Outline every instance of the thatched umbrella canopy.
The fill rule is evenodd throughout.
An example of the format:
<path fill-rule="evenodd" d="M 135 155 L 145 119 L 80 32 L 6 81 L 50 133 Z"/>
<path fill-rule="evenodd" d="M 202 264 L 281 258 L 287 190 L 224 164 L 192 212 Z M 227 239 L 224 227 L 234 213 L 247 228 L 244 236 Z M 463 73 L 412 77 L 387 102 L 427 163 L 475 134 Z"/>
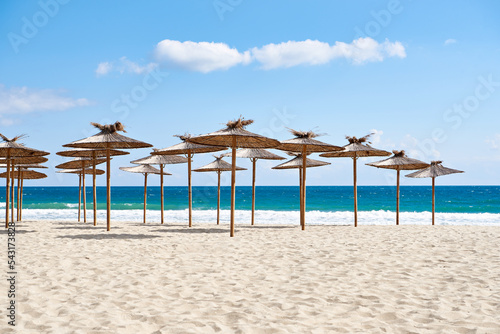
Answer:
<path fill-rule="evenodd" d="M 217 225 L 219 225 L 220 209 L 220 189 L 221 173 L 225 171 L 232 171 L 232 165 L 222 160 L 223 155 L 219 156 L 214 156 L 216 160 L 206 165 L 194 170 L 196 172 L 216 172 L 218 175 L 218 181 L 217 204 Z M 235 169 L 238 171 L 242 170 L 246 170 L 246 168 L 236 166 Z"/>
<path fill-rule="evenodd" d="M 306 161 L 307 155 L 311 153 L 338 151 L 344 150 L 341 147 L 322 142 L 314 139 L 320 135 L 310 131 L 307 132 L 290 129 L 290 132 L 296 137 L 281 142 L 278 149 L 288 151 L 302 153 L 303 165 L 307 166 Z M 305 230 L 306 195 L 306 174 L 307 168 L 302 168 L 301 170 L 302 174 L 300 204 L 300 219 L 302 230 Z"/>
<path fill-rule="evenodd" d="M 236 155 L 237 158 L 249 158 L 252 163 L 252 208 L 251 221 L 251 225 L 254 225 L 255 199 L 255 190 L 256 168 L 256 161 L 260 159 L 271 160 L 285 160 L 285 158 L 275 154 L 263 149 L 248 148 L 244 149 L 237 150 Z M 225 156 L 230 156 L 232 153 L 226 153 Z"/>
<path fill-rule="evenodd" d="M 91 173 L 82 173 L 86 168 L 90 166 L 95 166 L 106 162 L 105 158 L 96 159 L 87 157 L 78 157 L 61 164 L 57 165 L 56 168 L 63 169 L 75 169 L 79 168 L 83 171 L 79 175 L 79 191 L 81 192 L 83 186 L 83 192 L 84 224 L 87 221 L 86 216 L 86 174 L 93 174 Z M 94 227 L 96 224 L 96 220 L 95 191 L 94 194 Z M 95 190 L 95 176 L 92 182 Z M 80 222 L 80 215 L 78 220 Z"/>
<path fill-rule="evenodd" d="M 253 120 L 245 120 L 241 117 L 238 119 L 227 123 L 225 128 L 215 132 L 192 138 L 192 142 L 200 144 L 230 147 L 232 150 L 232 159 L 231 163 L 233 168 L 231 178 L 231 211 L 230 236 L 234 237 L 235 195 L 236 159 L 236 148 L 273 148 L 279 146 L 279 141 L 247 131 L 245 127 L 253 123 Z"/>
<path fill-rule="evenodd" d="M 408 174 L 406 177 L 415 178 L 432 178 L 432 225 L 435 225 L 435 178 L 441 176 L 459 173 L 465 173 L 459 170 L 449 168 L 442 166 L 442 161 L 431 161 L 430 167 L 424 169 L 419 171 Z"/>
<path fill-rule="evenodd" d="M 334 158 L 345 157 L 349 157 L 353 159 L 354 199 L 354 226 L 357 227 L 357 159 L 361 157 L 388 156 L 390 155 L 390 152 L 373 148 L 367 144 L 372 144 L 368 140 L 372 133 L 363 137 L 359 138 L 352 136 L 346 136 L 346 138 L 350 143 L 344 146 L 343 147 L 344 151 L 331 152 L 320 154 L 321 157 L 329 157 Z"/>
<path fill-rule="evenodd" d="M 161 199 L 161 224 L 165 223 L 164 222 L 164 185 L 163 170 L 166 164 L 173 164 L 186 163 L 188 162 L 188 158 L 183 157 L 175 155 L 150 155 L 150 156 L 143 158 L 137 160 L 131 161 L 131 163 L 138 164 L 159 165 L 160 169 L 160 177 Z M 153 152 L 160 151 L 153 148 Z"/>
<path fill-rule="evenodd" d="M 18 176 L 22 177 L 24 179 L 31 179 L 29 180 L 36 179 L 42 179 L 47 177 L 47 175 L 46 174 L 31 170 L 27 169 L 22 169 L 21 171 L 17 171 L 17 170 L 12 173 L 14 178 L 18 178 Z M 0 173 L 0 178 L 6 178 L 7 176 L 7 172 L 2 172 L 4 173 Z"/>
<path fill-rule="evenodd" d="M 12 157 L 40 157 L 50 154 L 46 152 L 30 148 L 27 147 L 17 142 L 19 140 L 26 137 L 22 135 L 10 139 L 1 134 L 0 135 L 1 140 L 2 138 L 2 142 L 0 142 L 0 157 L 4 158 L 5 163 L 7 164 L 6 179 L 6 222 L 5 227 L 8 228 L 9 226 L 9 205 L 11 202 L 11 196 L 12 198 L 12 221 L 14 220 L 13 205 L 13 186 L 11 190 L 10 185 L 11 177 L 10 175 L 11 171 Z"/>
<path fill-rule="evenodd" d="M 97 224 L 97 215 L 96 182 L 96 178 L 97 172 L 96 167 L 98 158 L 106 158 L 106 149 L 98 149 L 74 148 L 72 149 L 58 152 L 55 154 L 66 157 L 89 158 L 94 162 L 92 163 L 94 173 L 89 173 L 85 172 L 85 174 L 92 174 L 93 178 L 93 212 L 94 226 L 98 225 Z M 131 154 L 129 152 L 113 149 L 109 150 L 110 156 L 118 156 Z"/>
<path fill-rule="evenodd" d="M 33 164 L 44 163 L 48 161 L 48 158 L 40 156 L 30 157 L 25 157 L 11 157 L 10 160 L 11 164 L 16 165 L 16 166 L 20 164 Z M 7 163 L 7 159 L 4 158 L 0 158 L 0 163 L 5 164 Z"/>
<path fill-rule="evenodd" d="M 430 165 L 417 159 L 408 158 L 405 154 L 404 150 L 401 151 L 393 150 L 394 155 L 389 158 L 376 162 L 365 164 L 367 165 L 379 168 L 389 169 L 393 169 L 397 170 L 397 182 L 396 221 L 396 225 L 399 225 L 399 205 L 400 183 L 400 170 L 413 170 L 425 168 Z"/>
<path fill-rule="evenodd" d="M 192 196 L 191 173 L 191 169 L 192 159 L 195 153 L 204 153 L 215 152 L 225 150 L 225 147 L 219 147 L 207 145 L 203 145 L 197 144 L 191 141 L 192 138 L 190 134 L 186 134 L 182 135 L 174 135 L 177 137 L 183 142 L 163 149 L 155 150 L 150 154 L 155 155 L 177 155 L 182 154 L 187 158 L 188 176 L 188 213 L 189 219 L 188 226 L 192 228 Z"/>
<path fill-rule="evenodd" d="M 82 174 L 82 170 L 80 169 L 64 169 L 56 172 L 57 173 L 61 173 L 78 174 L 78 175 Z M 86 168 L 83 172 L 88 175 L 89 174 L 93 174 L 94 172 L 93 168 Z M 105 171 L 100 169 L 96 169 L 96 175 L 102 175 L 106 172 Z"/>
<path fill-rule="evenodd" d="M 96 123 L 90 123 L 95 127 L 101 131 L 93 136 L 70 143 L 62 146 L 64 147 L 81 148 L 102 149 L 106 149 L 107 169 L 107 231 L 110 230 L 111 204 L 110 165 L 111 149 L 130 149 L 152 147 L 152 145 L 147 143 L 130 138 L 117 133 L 119 131 L 126 132 L 124 127 L 121 122 L 117 122 L 109 125 L 103 125 Z"/>
<path fill-rule="evenodd" d="M 142 165 L 127 167 L 120 167 L 121 170 L 134 173 L 139 173 L 143 174 L 145 178 L 144 185 L 144 205 L 143 222 L 146 223 L 146 216 L 147 194 L 147 178 L 148 174 L 154 174 L 171 175 L 173 175 L 167 172 L 161 171 L 150 165 L 144 164 L 140 164 Z"/>
<path fill-rule="evenodd" d="M 47 169 L 48 167 L 43 165 L 37 164 L 16 164 L 15 167 L 19 168 L 17 169 L 24 168 L 41 169 Z M 0 164 L 0 168 L 6 168 L 7 165 L 5 164 Z"/>

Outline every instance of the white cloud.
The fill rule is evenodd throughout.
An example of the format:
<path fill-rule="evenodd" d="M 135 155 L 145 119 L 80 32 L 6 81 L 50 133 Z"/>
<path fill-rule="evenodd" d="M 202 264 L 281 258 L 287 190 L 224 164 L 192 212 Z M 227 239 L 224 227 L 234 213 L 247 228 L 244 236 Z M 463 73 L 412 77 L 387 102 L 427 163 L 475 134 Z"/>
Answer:
<path fill-rule="evenodd" d="M 95 72 L 97 76 L 100 76 L 108 74 L 113 71 L 121 73 L 121 74 L 126 73 L 141 74 L 149 72 L 156 68 L 159 65 L 156 63 L 151 63 L 144 65 L 140 65 L 137 63 L 130 60 L 125 57 L 121 57 L 119 60 L 112 62 L 103 62 L 99 63 L 97 68 Z"/>
<path fill-rule="evenodd" d="M 448 39 L 446 40 L 445 40 L 444 44 L 445 46 L 457 43 L 457 40 L 455 39 Z"/>
<path fill-rule="evenodd" d="M 406 54 L 404 46 L 399 42 L 390 42 L 386 40 L 382 44 L 368 37 L 355 40 L 351 43 L 337 42 L 333 45 L 315 40 L 298 41 L 290 41 L 285 43 L 264 45 L 262 48 L 253 48 L 251 52 L 254 59 L 261 63 L 263 69 L 287 68 L 299 65 L 318 65 L 325 64 L 337 58 L 344 58 L 350 60 L 355 64 L 362 64 L 368 62 L 382 61 L 388 57 L 394 57 L 405 58 Z"/>
<path fill-rule="evenodd" d="M 490 145 L 491 149 L 497 150 L 500 149 L 500 132 L 499 134 L 495 134 L 492 139 L 486 139 L 486 143 Z"/>
<path fill-rule="evenodd" d="M 76 99 L 71 97 L 63 96 L 62 91 L 58 90 L 46 89 L 42 90 L 32 89 L 25 87 L 13 87 L 9 89 L 2 85 L 0 85 L 0 116 L 3 114 L 24 114 L 39 111 L 62 111 L 76 107 L 89 105 L 90 103 L 87 99 L 83 98 Z M 4 118 L 2 122 L 10 122 Z"/>
<path fill-rule="evenodd" d="M 155 50 L 155 56 L 158 61 L 167 65 L 182 68 L 187 70 L 205 73 L 217 70 L 226 70 L 234 66 L 241 64 L 248 64 L 251 60 L 249 52 L 240 53 L 236 48 L 230 48 L 227 44 L 210 42 L 195 42 L 189 41 L 183 42 L 167 39 L 158 43 Z"/>
<path fill-rule="evenodd" d="M 168 66 L 178 67 L 183 69 L 205 73 L 217 70 L 225 70 L 238 65 L 244 65 L 254 62 L 260 63 L 262 69 L 288 68 L 300 65 L 320 65 L 328 63 L 334 59 L 343 58 L 350 60 L 355 64 L 361 64 L 369 62 L 379 62 L 389 57 L 406 58 L 405 47 L 399 41 L 391 42 L 387 40 L 381 43 L 369 38 L 359 38 L 351 43 L 337 42 L 333 45 L 316 40 L 290 41 L 277 44 L 272 43 L 260 47 L 254 47 L 247 51 L 241 52 L 223 43 L 164 40 L 156 45 L 155 54 L 157 61 Z M 107 71 L 107 64 L 102 62 L 102 70 Z"/>

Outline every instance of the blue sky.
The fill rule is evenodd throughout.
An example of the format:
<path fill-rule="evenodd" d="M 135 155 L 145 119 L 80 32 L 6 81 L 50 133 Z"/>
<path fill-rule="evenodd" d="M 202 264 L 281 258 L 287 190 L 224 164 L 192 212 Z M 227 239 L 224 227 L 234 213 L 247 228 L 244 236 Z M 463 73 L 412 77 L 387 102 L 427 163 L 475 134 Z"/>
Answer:
<path fill-rule="evenodd" d="M 500 4 L 496 1 L 296 1 L 203 0 L 163 1 L 94 1 L 42 0 L 38 1 L 2 1 L 0 8 L 0 133 L 10 137 L 24 133 L 30 136 L 23 142 L 28 146 L 51 151 L 47 178 L 32 185 L 74 185 L 75 177 L 55 175 L 53 166 L 66 161 L 54 153 L 63 149 L 61 145 L 96 133 L 89 122 L 111 123 L 118 120 L 126 125 L 129 136 L 163 148 L 179 142 L 172 135 L 186 133 L 201 134 L 221 129 L 224 123 L 241 115 L 256 122 L 247 129 L 282 140 L 291 138 L 285 127 L 324 133 L 320 140 L 338 145 L 346 145 L 345 135 L 362 136 L 374 131 L 373 146 L 388 150 L 404 148 L 409 156 L 427 161 L 443 160 L 445 166 L 467 171 L 463 174 L 440 178 L 437 184 L 500 184 L 498 164 L 500 160 Z M 333 164 L 308 172 L 308 185 L 351 185 L 352 161 L 348 159 L 326 159 Z M 295 171 L 272 171 L 273 162 L 261 161 L 258 165 L 258 185 L 295 185 L 299 182 Z M 149 155 L 147 148 L 113 160 L 113 185 L 141 185 L 141 176 L 118 171 L 118 167 L 130 165 L 128 161 Z M 363 166 L 372 160 L 360 160 L 358 181 L 364 185 L 394 184 L 394 172 Z M 168 166 L 173 175 L 166 183 L 173 185 L 186 185 L 186 165 Z M 214 185 L 214 177 L 201 172 L 193 177 L 195 185 Z M 210 154 L 195 156 L 194 168 L 214 160 Z M 242 172 L 237 176 L 238 184 L 250 185 L 251 172 Z M 430 180 L 403 179 L 403 185 L 426 185 Z M 238 166 L 249 167 L 249 161 L 238 160 Z"/>

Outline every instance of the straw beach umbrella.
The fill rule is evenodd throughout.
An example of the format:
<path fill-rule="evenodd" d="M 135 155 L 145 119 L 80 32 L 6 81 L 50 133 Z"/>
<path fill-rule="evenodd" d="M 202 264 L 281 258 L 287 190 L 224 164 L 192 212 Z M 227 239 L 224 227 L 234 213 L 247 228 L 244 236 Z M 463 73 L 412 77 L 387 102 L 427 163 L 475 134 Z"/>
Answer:
<path fill-rule="evenodd" d="M 188 162 L 188 159 L 184 157 L 173 155 L 150 155 L 150 156 L 136 160 L 130 162 L 135 164 L 160 165 L 160 176 L 161 198 L 161 224 L 165 223 L 164 222 L 164 180 L 163 176 L 164 176 L 163 170 L 166 164 L 175 164 L 184 163 Z M 158 151 L 157 149 L 153 149 L 154 152 Z"/>
<path fill-rule="evenodd" d="M 299 186 L 300 192 L 300 199 L 303 193 L 302 184 L 302 173 L 303 159 L 301 154 L 291 153 L 293 152 L 288 152 L 289 155 L 295 156 L 296 157 L 286 162 L 276 166 L 272 167 L 272 169 L 299 169 Z M 308 158 L 306 160 L 306 168 L 317 167 L 328 165 L 331 163 L 312 159 Z"/>
<path fill-rule="evenodd" d="M 231 180 L 231 211 L 230 236 L 234 237 L 235 184 L 236 170 L 236 148 L 273 148 L 279 146 L 279 141 L 269 138 L 248 131 L 244 128 L 253 123 L 253 120 L 245 120 L 241 116 L 239 119 L 227 122 L 226 128 L 220 130 L 212 133 L 206 134 L 193 138 L 192 141 L 199 144 L 221 146 L 232 148 L 232 159 L 231 163 L 232 167 Z"/>
<path fill-rule="evenodd" d="M 310 131 L 307 132 L 290 129 L 290 132 L 296 137 L 288 140 L 282 141 L 278 149 L 286 151 L 301 153 L 303 161 L 302 165 L 307 166 L 306 160 L 308 154 L 313 153 L 337 151 L 343 150 L 341 147 L 325 143 L 314 139 L 320 135 Z M 300 219 L 302 230 L 305 230 L 306 193 L 306 172 L 307 168 L 302 168 L 302 179 L 301 207 Z"/>
<path fill-rule="evenodd" d="M 66 157 L 75 157 L 90 158 L 94 161 L 93 169 L 96 173 L 96 167 L 97 159 L 101 158 L 106 156 L 106 149 L 94 149 L 74 148 L 74 149 L 62 151 L 55 154 Z M 93 211 L 94 227 L 97 223 L 96 184 L 96 176 L 101 174 L 92 173 L 93 177 Z M 130 154 L 129 152 L 118 150 L 113 149 L 109 151 L 110 156 L 118 156 Z"/>
<path fill-rule="evenodd" d="M 84 224 L 87 221 L 86 216 L 86 186 L 85 182 L 86 178 L 86 174 L 93 174 L 91 173 L 84 173 L 85 169 L 90 166 L 95 166 L 99 164 L 106 162 L 106 159 L 99 159 L 97 160 L 92 158 L 82 157 L 78 157 L 66 162 L 58 165 L 57 164 L 56 168 L 63 169 L 75 169 L 80 168 L 82 172 L 79 175 L 79 197 L 81 197 L 82 187 L 83 185 L 83 197 L 84 219 Z M 79 210 L 78 221 L 80 221 L 80 198 L 79 201 Z M 95 209 L 94 212 L 94 224 L 96 224 L 95 215 Z M 94 182 L 95 178 L 93 178 Z M 95 181 L 94 185 L 95 187 Z"/>
<path fill-rule="evenodd" d="M 20 139 L 24 138 L 24 135 L 17 136 L 11 139 L 8 138 L 1 134 L 0 135 L 1 140 L 2 138 L 2 142 L 0 142 L 0 157 L 4 158 L 7 165 L 6 176 L 6 223 L 5 227 L 8 228 L 9 226 L 9 213 L 10 195 L 11 165 L 13 157 L 42 157 L 50 153 L 30 148 L 27 147 L 17 142 Z M 13 211 L 12 213 L 12 221 L 13 219 Z"/>
<path fill-rule="evenodd" d="M 101 131 L 93 136 L 63 145 L 63 147 L 81 148 L 102 149 L 106 149 L 106 154 L 107 194 L 107 231 L 109 231 L 111 226 L 110 222 L 111 214 L 111 189 L 110 176 L 111 170 L 110 161 L 111 149 L 134 149 L 139 148 L 152 147 L 152 145 L 147 143 L 130 138 L 117 133 L 119 131 L 126 132 L 122 123 L 118 122 L 108 125 L 103 125 L 96 123 L 90 123 L 95 127 Z"/>
<path fill-rule="evenodd" d="M 220 189 L 221 173 L 225 171 L 232 171 L 232 165 L 222 160 L 223 155 L 219 156 L 214 156 L 216 160 L 206 165 L 192 171 L 199 172 L 216 172 L 218 175 L 218 181 L 217 202 L 217 225 L 219 225 L 220 203 Z M 235 170 L 239 171 L 242 170 L 246 170 L 246 168 L 235 166 Z"/>
<path fill-rule="evenodd" d="M 367 144 L 371 143 L 368 140 L 372 133 L 361 138 L 346 136 L 346 138 L 350 143 L 344 146 L 343 145 L 344 150 L 336 152 L 331 152 L 320 154 L 321 157 L 329 157 L 333 158 L 344 157 L 349 157 L 353 159 L 353 173 L 354 195 L 354 226 L 357 227 L 357 167 L 357 159 L 361 157 L 388 156 L 391 153 L 383 150 L 376 149 Z"/>
<path fill-rule="evenodd" d="M 256 168 L 256 164 L 257 160 L 261 159 L 272 160 L 285 160 L 285 158 L 275 154 L 263 149 L 241 149 L 236 152 L 236 158 L 249 158 L 252 163 L 252 208 L 251 221 L 251 225 L 254 225 L 255 198 L 255 190 Z M 224 155 L 227 156 L 231 156 L 231 152 Z"/>
<path fill-rule="evenodd" d="M 406 157 L 404 149 L 403 151 L 392 150 L 394 155 L 389 158 L 376 162 L 365 164 L 367 165 L 379 168 L 390 169 L 395 169 L 397 172 L 397 190 L 396 213 L 396 225 L 399 225 L 399 205 L 400 183 L 400 170 L 413 170 L 425 168 L 430 165 L 419 160 Z"/>
<path fill-rule="evenodd" d="M 152 166 L 145 164 L 141 164 L 141 165 L 129 167 L 120 167 L 120 171 L 121 170 L 134 173 L 140 173 L 144 175 L 144 207 L 143 222 L 146 223 L 146 216 L 147 194 L 147 178 L 148 174 L 160 174 L 160 170 L 159 170 Z M 167 172 L 162 172 L 164 176 L 165 175 L 173 175 Z"/>
<path fill-rule="evenodd" d="M 176 135 L 173 137 L 178 137 L 182 142 L 178 144 L 162 149 L 153 151 L 151 154 L 154 155 L 177 155 L 182 154 L 187 158 L 188 174 L 188 209 L 189 221 L 188 226 L 192 228 L 192 196 L 191 173 L 191 169 L 192 159 L 195 153 L 205 153 L 214 152 L 218 151 L 225 150 L 225 147 L 216 147 L 208 145 L 203 145 L 197 144 L 191 141 L 191 134 L 185 134 L 183 135 Z"/>
<path fill-rule="evenodd" d="M 463 173 L 463 171 L 453 169 L 442 166 L 442 161 L 431 161 L 430 167 L 424 169 L 410 174 L 406 175 L 406 177 L 415 178 L 432 178 L 432 225 L 435 225 L 435 178 L 441 176 L 453 174 L 458 173 Z"/>

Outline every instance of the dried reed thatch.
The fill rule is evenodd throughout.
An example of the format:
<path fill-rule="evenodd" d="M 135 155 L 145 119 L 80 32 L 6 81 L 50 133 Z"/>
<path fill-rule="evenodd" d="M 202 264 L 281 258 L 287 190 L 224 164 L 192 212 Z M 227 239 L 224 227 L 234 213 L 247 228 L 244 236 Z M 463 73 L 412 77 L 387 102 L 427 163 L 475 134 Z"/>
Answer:
<path fill-rule="evenodd" d="M 150 165 L 144 164 L 143 164 L 136 166 L 125 167 L 121 167 L 118 169 L 125 171 L 134 173 L 151 174 L 160 174 L 160 170 Z M 163 175 L 173 175 L 167 172 L 163 172 Z"/>
<path fill-rule="evenodd" d="M 383 156 L 388 156 L 391 154 L 389 152 L 371 147 L 369 139 L 373 134 L 368 134 L 368 135 L 358 138 L 354 136 L 346 136 L 346 138 L 350 143 L 342 147 L 344 150 L 336 152 L 331 152 L 320 154 L 321 157 L 350 157 L 355 158 L 360 157 Z"/>
<path fill-rule="evenodd" d="M 92 149 L 78 148 L 74 148 L 70 150 L 60 151 L 55 154 L 66 157 L 85 157 L 90 158 L 94 157 L 97 158 L 106 157 L 106 149 Z M 117 156 L 126 155 L 130 154 L 130 152 L 113 149 L 110 149 L 109 152 L 110 156 Z"/>
<path fill-rule="evenodd" d="M 221 159 L 225 156 L 222 155 L 218 156 L 213 156 L 217 159 L 212 162 L 206 165 L 193 170 L 193 171 L 198 172 L 216 172 L 231 171 L 233 166 L 229 163 Z M 246 170 L 248 169 L 236 166 L 235 169 L 238 170 Z"/>
<path fill-rule="evenodd" d="M 48 158 L 41 156 L 34 156 L 32 157 L 28 156 L 25 156 L 21 157 L 14 157 L 9 159 L 10 162 L 15 165 L 24 164 L 35 164 L 44 163 L 48 161 Z M 4 165 L 7 161 L 7 159 L 1 158 L 0 158 L 0 163 L 4 163 Z"/>
<path fill-rule="evenodd" d="M 225 128 L 212 133 L 206 134 L 191 138 L 191 141 L 195 143 L 206 145 L 220 146 L 232 148 L 271 148 L 276 147 L 280 144 L 277 140 L 253 133 L 246 130 L 245 127 L 253 123 L 253 120 L 245 120 L 241 115 L 239 119 L 227 122 Z"/>
<path fill-rule="evenodd" d="M 131 162 L 131 163 L 138 164 L 159 165 L 174 164 L 187 163 L 188 159 L 184 157 L 175 155 L 150 155 L 150 156 L 139 159 L 132 161 Z M 153 148 L 153 152 L 159 151 L 160 150 L 154 149 Z"/>
<path fill-rule="evenodd" d="M 106 159 L 96 159 L 95 161 L 92 159 L 82 157 L 78 157 L 64 163 L 57 165 L 56 168 L 61 169 L 74 169 L 81 168 L 79 169 L 90 167 L 88 166 L 98 165 L 106 162 Z"/>
<path fill-rule="evenodd" d="M 302 168 L 303 166 L 303 158 L 301 154 L 298 154 L 292 159 L 279 165 L 272 167 L 272 169 L 293 169 Z M 307 158 L 306 161 L 306 168 L 318 167 L 323 166 L 330 165 L 331 163 L 326 162 Z"/>
<path fill-rule="evenodd" d="M 15 167 L 18 168 L 29 168 L 42 169 L 46 169 L 49 167 L 38 164 L 15 164 Z M 0 164 L 0 168 L 5 168 L 8 166 L 5 164 Z"/>
<path fill-rule="evenodd" d="M 302 154 L 306 153 L 308 154 L 318 152 L 342 151 L 341 147 L 322 142 L 314 139 L 315 138 L 322 135 L 321 134 L 317 134 L 312 131 L 300 131 L 292 129 L 288 130 L 296 137 L 288 140 L 282 141 L 277 149 L 285 151 L 298 152 Z"/>
<path fill-rule="evenodd" d="M 43 156 L 48 155 L 51 153 L 43 151 L 27 147 L 22 144 L 18 143 L 18 140 L 23 139 L 27 137 L 26 135 L 20 135 L 10 139 L 0 133 L 0 138 L 3 140 L 0 143 L 0 157 L 28 157 Z"/>
<path fill-rule="evenodd" d="M 10 173 L 10 177 L 16 178 L 29 179 L 42 179 L 47 177 L 47 175 L 46 174 L 31 170 L 27 169 L 22 169 L 20 172 L 16 170 L 16 171 Z M 6 178 L 7 176 L 7 172 L 4 172 L 0 174 L 0 178 Z"/>
<path fill-rule="evenodd" d="M 82 173 L 82 169 L 65 169 L 55 172 L 58 173 L 65 173 L 81 175 Z M 87 168 L 83 170 L 85 174 L 90 175 L 88 174 L 93 174 L 93 169 L 91 168 Z M 100 169 L 96 169 L 96 175 L 102 175 L 106 172 L 105 171 Z"/>
<path fill-rule="evenodd" d="M 458 173 L 463 173 L 463 171 L 458 170 L 449 168 L 442 166 L 442 161 L 431 161 L 431 165 L 429 167 L 419 171 L 406 175 L 406 177 L 415 178 L 431 178 Z"/>
<path fill-rule="evenodd" d="M 206 145 L 196 144 L 191 141 L 192 136 L 189 134 L 182 135 L 174 135 L 174 137 L 178 137 L 182 142 L 178 144 L 166 148 L 155 150 L 150 154 L 155 155 L 176 155 L 180 154 L 191 155 L 197 153 L 207 153 L 225 150 L 225 147 L 221 147 Z"/>
<path fill-rule="evenodd" d="M 147 143 L 124 136 L 118 133 L 118 131 L 126 132 L 123 125 L 119 122 L 115 122 L 114 124 L 107 125 L 103 125 L 96 123 L 90 123 L 96 128 L 100 130 L 99 134 L 67 144 L 63 145 L 63 147 L 81 148 L 87 148 L 94 149 L 98 148 L 105 149 L 128 149 L 152 147 L 152 145 Z"/>
<path fill-rule="evenodd" d="M 247 148 L 245 149 L 240 149 L 236 151 L 236 157 L 239 158 L 247 158 L 252 160 L 254 159 L 277 160 L 285 160 L 286 158 L 280 156 L 268 151 L 264 149 L 257 149 Z M 232 153 L 230 152 L 224 154 L 225 157 L 230 157 Z"/>
<path fill-rule="evenodd" d="M 406 155 L 404 150 L 398 151 L 393 149 L 393 156 L 384 160 L 376 162 L 365 164 L 367 165 L 379 168 L 389 169 L 404 170 L 412 170 L 425 168 L 429 166 L 429 164 L 416 159 L 408 158 Z"/>

